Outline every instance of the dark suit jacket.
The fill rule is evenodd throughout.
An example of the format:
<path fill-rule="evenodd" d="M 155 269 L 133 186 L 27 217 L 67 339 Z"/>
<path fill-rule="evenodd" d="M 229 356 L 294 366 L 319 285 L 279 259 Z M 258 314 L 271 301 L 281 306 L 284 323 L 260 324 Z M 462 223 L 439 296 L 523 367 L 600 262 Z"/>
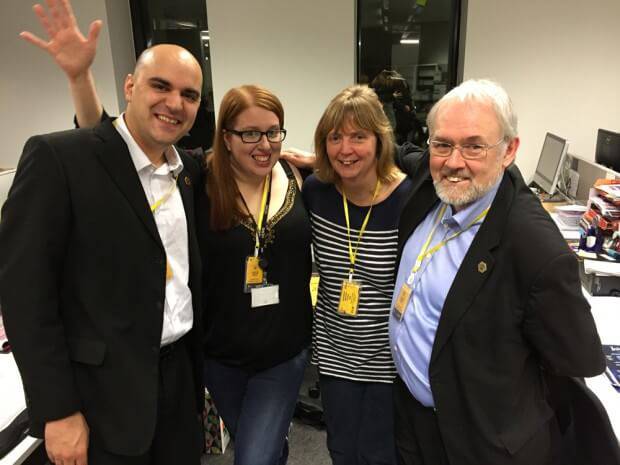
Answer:
<path fill-rule="evenodd" d="M 7 200 L 3 208 L 0 229 L 0 297 L 8 335 L 23 379 L 33 434 L 41 437 L 45 422 L 81 411 L 89 424 L 92 438 L 114 453 L 132 455 L 145 452 L 153 439 L 157 412 L 159 352 L 165 294 L 165 252 L 144 192 L 124 141 L 108 120 L 93 129 L 80 129 L 32 137 L 26 144 Z M 194 188 L 200 184 L 200 169 L 197 162 L 181 154 L 185 168 L 179 177 L 178 187 L 182 197 L 188 225 L 190 268 L 189 284 L 193 294 L 194 324 L 188 338 L 194 360 L 196 395 L 199 411 L 204 403 L 201 374 L 200 263 L 194 223 Z"/>
<path fill-rule="evenodd" d="M 486 218 L 469 248 L 446 298 L 432 351 L 429 373 L 439 426 L 450 463 L 461 465 L 544 464 L 551 450 L 550 426 L 553 413 L 547 402 L 541 367 L 555 375 L 576 376 L 592 376 L 602 372 L 605 364 L 598 335 L 587 303 L 582 295 L 576 259 L 551 219 L 525 184 L 516 167 L 511 167 L 504 175 L 496 197 Z M 414 193 L 403 210 L 399 228 L 399 260 L 406 241 L 438 200 L 429 173 L 427 153 L 414 167 Z"/>

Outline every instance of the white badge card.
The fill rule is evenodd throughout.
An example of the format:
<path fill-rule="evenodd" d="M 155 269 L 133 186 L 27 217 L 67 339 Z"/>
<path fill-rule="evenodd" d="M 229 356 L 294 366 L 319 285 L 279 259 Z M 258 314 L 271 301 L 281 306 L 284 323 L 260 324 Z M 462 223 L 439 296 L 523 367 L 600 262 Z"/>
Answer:
<path fill-rule="evenodd" d="M 267 286 L 257 287 L 251 288 L 250 292 L 251 294 L 251 307 L 256 308 L 269 305 L 274 305 L 279 303 L 279 285 L 265 285 Z"/>

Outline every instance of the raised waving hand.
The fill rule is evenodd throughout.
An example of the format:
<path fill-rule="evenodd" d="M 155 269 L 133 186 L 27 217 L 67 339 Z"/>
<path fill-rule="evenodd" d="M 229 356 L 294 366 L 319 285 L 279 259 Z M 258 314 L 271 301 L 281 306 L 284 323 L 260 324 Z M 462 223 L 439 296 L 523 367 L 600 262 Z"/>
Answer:
<path fill-rule="evenodd" d="M 79 28 L 69 0 L 46 0 L 47 10 L 40 4 L 34 4 L 33 9 L 47 35 L 47 40 L 43 39 L 28 31 L 21 32 L 20 37 L 47 52 L 68 77 L 78 123 L 81 127 L 91 127 L 98 123 L 102 110 L 102 106 L 96 92 L 94 81 L 90 68 L 95 56 L 98 37 L 102 26 L 102 21 L 98 20 L 93 21 L 90 25 L 87 37 L 83 35 Z"/>

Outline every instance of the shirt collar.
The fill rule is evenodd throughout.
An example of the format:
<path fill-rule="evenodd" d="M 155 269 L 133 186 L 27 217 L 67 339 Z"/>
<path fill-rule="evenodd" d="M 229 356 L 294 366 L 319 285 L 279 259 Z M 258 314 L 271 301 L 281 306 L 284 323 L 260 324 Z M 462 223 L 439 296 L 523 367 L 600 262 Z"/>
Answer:
<path fill-rule="evenodd" d="M 458 212 L 454 213 L 451 207 L 447 208 L 442 220 L 442 224 L 458 229 L 462 229 L 466 228 L 473 223 L 476 218 L 481 215 L 484 210 L 490 206 L 494 199 L 499 188 L 503 175 L 502 175 L 492 188 L 480 198 L 465 207 L 465 208 Z M 481 218 L 478 222 L 482 222 Z"/>
<path fill-rule="evenodd" d="M 131 134 L 126 124 L 124 117 L 125 113 L 122 113 L 114 122 L 114 126 L 121 136 L 127 145 L 133 164 L 138 172 L 148 167 L 156 169 L 148 157 L 140 147 Z M 178 176 L 183 169 L 183 163 L 175 147 L 172 144 L 164 153 L 169 170 L 174 176 Z"/>

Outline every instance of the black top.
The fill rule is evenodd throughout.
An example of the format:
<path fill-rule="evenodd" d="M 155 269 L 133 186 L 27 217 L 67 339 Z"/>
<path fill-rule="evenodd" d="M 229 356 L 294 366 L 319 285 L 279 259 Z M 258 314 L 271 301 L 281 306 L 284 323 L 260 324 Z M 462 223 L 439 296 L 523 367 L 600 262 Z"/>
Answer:
<path fill-rule="evenodd" d="M 197 212 L 198 233 L 204 267 L 206 336 L 205 355 L 222 363 L 255 371 L 270 368 L 293 357 L 310 344 L 312 312 L 309 290 L 311 267 L 310 247 L 311 237 L 310 223 L 293 172 L 287 163 L 281 162 L 289 180 L 288 188 L 283 206 L 267 223 L 267 239 L 264 255 L 268 262 L 267 275 L 269 283 L 279 285 L 279 304 L 255 308 L 251 308 L 251 296 L 243 290 L 246 257 L 254 254 L 254 223 L 249 219 L 228 230 L 214 232 L 209 226 L 209 203 L 206 194 L 200 197 Z"/>

